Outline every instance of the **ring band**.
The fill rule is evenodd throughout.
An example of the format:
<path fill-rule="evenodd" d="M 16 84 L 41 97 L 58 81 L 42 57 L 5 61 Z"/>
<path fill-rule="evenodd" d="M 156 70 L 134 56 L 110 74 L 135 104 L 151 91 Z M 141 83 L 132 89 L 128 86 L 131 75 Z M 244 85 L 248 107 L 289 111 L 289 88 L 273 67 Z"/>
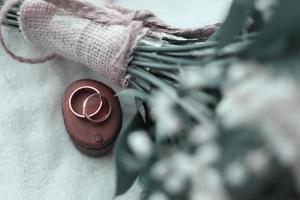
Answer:
<path fill-rule="evenodd" d="M 82 86 L 73 91 L 74 92 L 70 95 L 69 102 L 69 107 L 72 113 L 76 116 L 80 118 L 86 118 L 87 115 L 89 118 L 96 115 L 101 109 L 103 104 L 102 97 L 100 91 L 93 87 L 89 86 Z M 81 91 L 82 90 L 91 90 L 95 92 L 94 94 L 97 94 L 100 98 L 100 104 L 96 111 L 90 115 L 86 113 L 86 109 L 87 108 L 83 108 L 83 113 L 82 115 L 76 112 L 73 107 L 72 105 L 72 101 L 75 94 Z M 85 107 L 86 107 L 86 103 L 87 101 L 85 99 Z M 89 98 L 91 96 L 90 94 Z"/>
<path fill-rule="evenodd" d="M 103 122 L 108 119 L 111 114 L 112 108 L 110 102 L 104 97 L 99 93 L 96 93 L 92 94 L 88 97 L 86 99 L 83 104 L 83 114 L 85 117 L 87 119 L 92 122 L 96 123 L 100 123 Z M 102 96 L 99 98 L 104 99 L 105 99 L 109 106 L 109 110 L 107 114 L 102 117 L 98 119 L 92 119 L 92 116 L 88 114 L 86 110 L 86 106 L 89 100 L 93 97 L 95 96 Z"/>

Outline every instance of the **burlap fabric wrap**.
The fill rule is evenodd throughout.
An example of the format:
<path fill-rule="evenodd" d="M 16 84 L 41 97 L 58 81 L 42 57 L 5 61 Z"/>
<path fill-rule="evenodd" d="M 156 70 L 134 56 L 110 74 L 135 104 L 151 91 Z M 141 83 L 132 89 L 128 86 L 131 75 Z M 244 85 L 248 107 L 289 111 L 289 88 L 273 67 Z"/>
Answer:
<path fill-rule="evenodd" d="M 134 49 L 140 40 L 148 33 L 160 38 L 160 33 L 165 33 L 180 37 L 189 38 L 207 38 L 218 28 L 220 24 L 200 28 L 182 29 L 170 26 L 162 21 L 151 12 L 146 10 L 131 10 L 111 4 L 111 1 L 107 0 L 107 6 L 103 7 L 97 7 L 87 2 L 83 2 L 78 0 L 24 0 L 20 9 L 19 18 L 20 28 L 25 38 L 32 43 L 44 47 L 53 51 L 53 53 L 40 58 L 26 58 L 15 54 L 5 43 L 2 36 L 0 27 L 0 42 L 5 51 L 13 58 L 21 62 L 35 64 L 46 62 L 58 55 L 68 58 L 86 65 L 101 73 L 113 82 L 121 86 L 126 87 L 126 73 L 127 67 L 132 57 Z M 14 4 L 22 0 L 6 0 L 0 12 L 0 22 L 4 21 L 6 14 Z"/>
<path fill-rule="evenodd" d="M 126 73 L 126 68 L 128 63 L 124 63 L 119 66 L 112 66 L 115 58 L 120 52 L 130 31 L 130 27 L 122 25 L 106 25 L 94 22 L 93 21 L 75 16 L 53 5 L 42 0 L 25 0 L 21 7 L 19 20 L 22 33 L 26 39 L 33 44 L 48 48 L 57 54 L 83 64 L 104 75 L 118 85 L 124 86 L 124 82 Z M 144 31 L 141 35 L 145 33 Z"/>

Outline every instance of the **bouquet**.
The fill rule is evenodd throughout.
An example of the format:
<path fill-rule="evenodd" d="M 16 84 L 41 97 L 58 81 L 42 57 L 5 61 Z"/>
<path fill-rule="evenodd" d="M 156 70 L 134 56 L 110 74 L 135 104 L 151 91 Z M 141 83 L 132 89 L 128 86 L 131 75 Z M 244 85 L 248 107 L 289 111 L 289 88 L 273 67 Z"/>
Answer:
<path fill-rule="evenodd" d="M 136 114 L 128 125 L 122 131 L 115 148 L 117 175 L 117 188 L 116 195 L 122 194 L 128 190 L 137 178 L 143 187 L 141 199 L 160 200 L 174 199 L 209 200 L 245 199 L 290 200 L 299 198 L 299 125 L 299 104 L 300 100 L 298 72 L 300 46 L 299 33 L 300 2 L 296 0 L 234 0 L 225 22 L 221 25 L 192 30 L 180 30 L 167 26 L 157 19 L 152 13 L 133 11 L 118 7 L 102 9 L 89 6 L 77 6 L 83 2 L 63 1 L 75 3 L 67 5 L 61 1 L 46 0 L 58 9 L 50 22 L 59 24 L 67 19 L 71 25 L 73 17 L 92 21 L 97 30 L 98 23 L 107 30 L 111 31 L 110 26 L 118 26 L 117 38 L 126 30 L 126 44 L 122 50 L 108 55 L 105 62 L 90 63 L 93 66 L 102 66 L 96 69 L 125 89 L 118 94 L 134 96 L 136 103 Z M 17 5 L 6 14 L 6 25 L 20 27 L 18 20 L 23 18 L 18 16 L 19 6 Z M 29 40 L 43 45 L 38 38 L 49 37 L 42 32 L 29 31 Z M 46 44 L 61 55 L 68 55 L 69 50 L 57 48 L 51 39 Z M 143 19 L 141 24 L 124 23 L 124 19 L 135 22 Z M 27 6 L 25 0 L 19 13 Z M 89 58 L 85 57 L 84 64 L 89 64 Z M 71 42 L 62 40 L 65 46 Z M 112 15 L 107 14 L 106 9 L 109 9 Z M 31 16 L 39 16 L 30 11 Z M 87 53 L 91 49 L 83 47 Z M 109 68 L 116 64 L 117 68 Z M 38 1 L 41 5 L 46 2 Z"/>

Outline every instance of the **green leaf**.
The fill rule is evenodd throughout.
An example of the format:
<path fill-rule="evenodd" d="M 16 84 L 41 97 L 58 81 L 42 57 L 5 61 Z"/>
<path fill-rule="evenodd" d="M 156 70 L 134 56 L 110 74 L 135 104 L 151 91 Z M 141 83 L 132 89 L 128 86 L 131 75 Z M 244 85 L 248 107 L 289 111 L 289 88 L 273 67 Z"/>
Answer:
<path fill-rule="evenodd" d="M 128 96 L 135 97 L 142 100 L 143 101 L 145 101 L 148 97 L 149 96 L 145 93 L 136 89 L 125 89 L 121 91 L 116 95 L 119 96 Z"/>
<path fill-rule="evenodd" d="M 157 87 L 162 91 L 169 96 L 180 106 L 188 113 L 197 120 L 201 122 L 205 122 L 210 119 L 207 118 L 207 116 L 202 116 L 207 114 L 207 115 L 211 117 L 211 113 L 203 107 L 201 105 L 196 107 L 191 104 L 195 104 L 197 102 L 193 102 L 191 98 L 189 101 L 179 98 L 176 90 L 172 87 L 162 80 L 142 69 L 138 68 L 130 67 L 127 72 L 135 77 L 138 77 L 147 81 Z"/>
<path fill-rule="evenodd" d="M 281 0 L 278 5 L 275 9 L 275 14 L 274 15 L 262 31 L 262 32 L 259 36 L 249 47 L 243 54 L 243 56 L 248 58 L 270 59 L 274 59 L 277 55 L 281 56 L 285 54 L 290 54 L 299 51 L 299 47 L 300 39 L 299 41 L 300 26 L 299 22 L 300 16 L 300 0 Z M 294 48 L 296 44 L 298 47 Z"/>
<path fill-rule="evenodd" d="M 234 0 L 228 15 L 223 25 L 216 33 L 211 36 L 210 40 L 216 40 L 219 42 L 218 47 L 221 48 L 230 43 L 235 37 L 241 33 L 246 24 L 248 18 L 252 13 L 254 9 L 254 0 Z"/>
<path fill-rule="evenodd" d="M 126 167 L 124 163 L 124 159 L 126 159 L 126 154 L 128 153 L 129 149 L 127 142 L 128 135 L 132 132 L 141 129 L 143 129 L 144 123 L 143 119 L 140 114 L 141 113 L 137 113 L 133 118 L 121 132 L 119 138 L 118 138 L 115 150 L 116 167 L 117 175 L 117 186 L 115 195 L 117 196 L 123 194 L 132 186 L 136 179 L 140 171 L 136 170 L 131 170 Z"/>

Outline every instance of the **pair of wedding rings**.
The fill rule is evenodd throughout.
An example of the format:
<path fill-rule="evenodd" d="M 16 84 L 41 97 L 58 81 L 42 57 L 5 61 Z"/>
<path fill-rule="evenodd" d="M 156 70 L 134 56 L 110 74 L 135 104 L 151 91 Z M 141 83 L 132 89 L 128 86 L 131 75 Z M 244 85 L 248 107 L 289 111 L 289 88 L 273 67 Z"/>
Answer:
<path fill-rule="evenodd" d="M 73 91 L 74 92 L 70 95 L 69 102 L 69 107 L 71 111 L 76 117 L 89 120 L 90 121 L 95 123 L 99 123 L 103 122 L 107 120 L 111 114 L 112 108 L 110 102 L 101 94 L 99 90 L 91 86 L 82 86 Z M 91 91 L 92 93 L 84 100 L 82 108 L 82 114 L 76 112 L 73 106 L 74 96 L 75 96 L 85 91 Z M 93 113 L 89 114 L 88 115 L 87 108 L 87 107 L 93 97 L 98 97 L 99 99 L 99 105 L 95 111 Z M 100 112 L 103 107 L 104 103 L 103 101 L 106 101 L 106 103 L 108 106 L 109 107 L 107 112 L 102 116 L 99 117 L 101 118 L 94 119 L 93 117 L 100 113 Z"/>

